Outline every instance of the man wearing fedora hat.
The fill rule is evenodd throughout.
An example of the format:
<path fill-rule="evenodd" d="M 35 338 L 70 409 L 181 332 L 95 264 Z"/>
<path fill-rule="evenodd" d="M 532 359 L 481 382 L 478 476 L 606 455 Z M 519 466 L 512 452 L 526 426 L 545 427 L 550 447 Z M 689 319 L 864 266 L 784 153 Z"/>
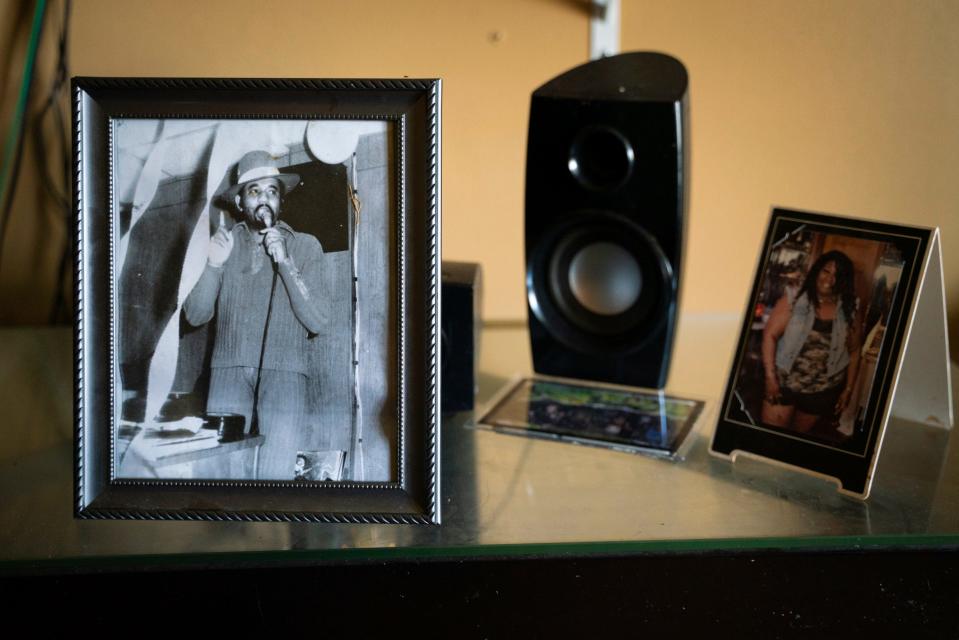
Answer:
<path fill-rule="evenodd" d="M 186 321 L 197 327 L 216 317 L 207 413 L 233 413 L 245 415 L 248 427 L 255 421 L 265 440 L 259 455 L 258 478 L 292 480 L 298 451 L 307 422 L 307 395 L 309 371 L 309 340 L 325 332 L 328 319 L 328 300 L 322 275 L 323 252 L 318 240 L 312 235 L 297 232 L 279 219 L 284 195 L 299 185 L 299 175 L 279 172 L 275 159 L 266 151 L 253 151 L 243 156 L 237 164 L 235 183 L 217 195 L 220 201 L 236 208 L 240 219 L 230 229 L 222 211 L 218 226 L 210 241 L 206 267 L 183 305 Z"/>

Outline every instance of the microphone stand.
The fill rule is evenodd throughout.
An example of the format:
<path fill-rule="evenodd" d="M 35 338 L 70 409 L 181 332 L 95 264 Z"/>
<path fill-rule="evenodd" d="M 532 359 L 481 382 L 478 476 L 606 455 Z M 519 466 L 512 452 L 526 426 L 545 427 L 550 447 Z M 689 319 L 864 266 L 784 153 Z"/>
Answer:
<path fill-rule="evenodd" d="M 269 256 L 273 270 L 272 282 L 266 318 L 261 341 L 261 346 L 253 394 L 254 394 L 254 400 L 251 418 L 250 435 L 255 436 L 259 435 L 258 409 L 259 401 L 259 391 L 266 344 L 278 276 L 278 267 L 272 256 Z"/>

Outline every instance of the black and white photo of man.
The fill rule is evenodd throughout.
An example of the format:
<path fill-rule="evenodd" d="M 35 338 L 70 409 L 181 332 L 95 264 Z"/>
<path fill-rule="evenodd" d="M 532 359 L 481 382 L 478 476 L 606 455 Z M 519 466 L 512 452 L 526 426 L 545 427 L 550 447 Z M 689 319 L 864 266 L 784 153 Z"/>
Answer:
<path fill-rule="evenodd" d="M 206 267 L 184 304 L 185 319 L 197 327 L 213 320 L 216 324 L 207 412 L 244 415 L 251 431 L 267 437 L 259 452 L 258 471 L 262 478 L 282 478 L 288 475 L 295 461 L 297 434 L 306 427 L 308 378 L 307 341 L 325 332 L 330 300 L 323 294 L 323 251 L 315 236 L 295 231 L 281 219 L 283 196 L 299 184 L 299 175 L 279 173 L 275 161 L 267 151 L 252 151 L 242 157 L 237 166 L 237 183 L 222 193 L 220 199 L 234 202 L 241 221 L 228 229 L 222 211 L 217 229 L 211 239 Z"/>
<path fill-rule="evenodd" d="M 396 312 L 390 291 L 390 226 L 393 222 L 391 128 L 387 121 L 313 120 L 155 120 L 124 118 L 114 121 L 117 342 L 115 460 L 120 478 L 295 481 L 298 451 L 335 462 L 327 479 L 385 481 L 395 478 L 396 437 L 391 384 L 396 372 L 388 337 Z M 242 433 L 224 436 L 217 426 L 242 424 Z"/>

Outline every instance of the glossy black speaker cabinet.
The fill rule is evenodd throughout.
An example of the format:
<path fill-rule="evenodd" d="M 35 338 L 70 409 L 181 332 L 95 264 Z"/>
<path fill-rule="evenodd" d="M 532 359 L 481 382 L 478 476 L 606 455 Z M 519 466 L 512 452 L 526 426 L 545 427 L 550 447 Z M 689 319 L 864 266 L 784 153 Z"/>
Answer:
<path fill-rule="evenodd" d="M 638 52 L 604 58 L 579 66 L 549 81 L 532 94 L 527 155 L 525 218 L 526 277 L 534 370 L 538 373 L 657 388 L 666 383 L 677 314 L 687 201 L 687 74 L 681 62 L 665 54 Z"/>

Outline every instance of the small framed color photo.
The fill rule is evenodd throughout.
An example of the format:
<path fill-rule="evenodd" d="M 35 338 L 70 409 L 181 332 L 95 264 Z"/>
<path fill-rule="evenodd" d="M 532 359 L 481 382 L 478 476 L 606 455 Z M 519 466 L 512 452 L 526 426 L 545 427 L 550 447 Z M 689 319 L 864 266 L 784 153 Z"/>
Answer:
<path fill-rule="evenodd" d="M 839 483 L 841 492 L 862 498 L 868 496 L 916 298 L 934 230 L 902 226 L 774 208 L 770 220 L 710 450 L 726 458 L 745 453 L 815 473 Z"/>
<path fill-rule="evenodd" d="M 522 378 L 507 386 L 491 403 L 477 422 L 477 426 L 508 434 L 555 440 L 669 458 L 677 457 L 683 449 L 689 435 L 704 415 L 705 401 L 682 397 L 658 391 L 542 376 Z"/>
<path fill-rule="evenodd" d="M 439 393 L 438 366 L 440 246 L 440 82 L 436 80 L 340 80 L 76 78 L 73 83 L 74 108 L 77 307 L 76 515 L 82 518 L 119 518 L 411 523 L 439 523 Z"/>

